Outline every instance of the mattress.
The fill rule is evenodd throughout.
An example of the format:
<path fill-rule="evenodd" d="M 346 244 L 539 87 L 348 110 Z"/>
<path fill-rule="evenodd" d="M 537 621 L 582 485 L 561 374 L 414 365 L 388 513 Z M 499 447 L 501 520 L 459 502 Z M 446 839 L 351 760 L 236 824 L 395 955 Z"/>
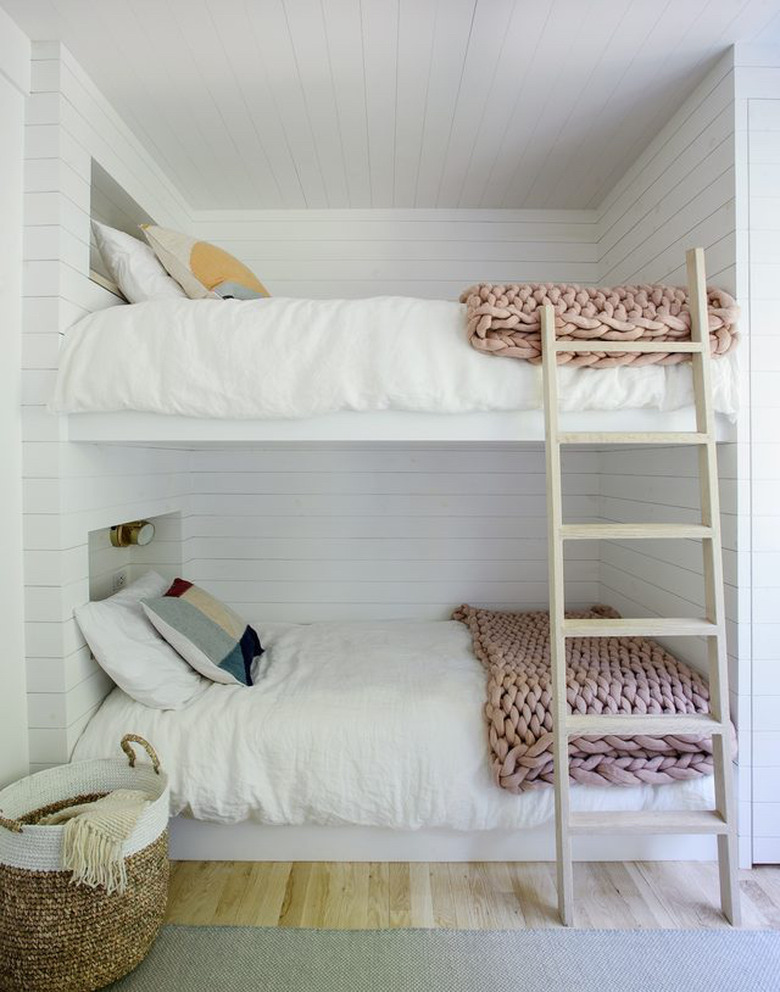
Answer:
<path fill-rule="evenodd" d="M 553 789 L 543 788 L 515 796 L 499 788 L 491 778 L 483 714 L 486 675 L 472 652 L 468 628 L 455 621 L 420 622 L 396 621 L 380 623 L 320 623 L 309 625 L 266 625 L 259 630 L 266 649 L 255 670 L 256 684 L 250 688 L 215 684 L 186 709 L 174 712 L 148 709 L 115 688 L 89 723 L 75 749 L 74 760 L 118 755 L 118 742 L 126 732 L 140 733 L 154 745 L 171 780 L 172 813 L 187 812 L 199 819 L 227 823 L 250 819 L 268 825 L 364 825 L 399 829 L 442 828 L 470 830 L 530 828 L 553 818 Z M 573 809 L 691 809 L 712 806 L 711 776 L 664 785 L 620 788 L 573 786 Z"/>
<path fill-rule="evenodd" d="M 275 298 L 259 300 L 168 300 L 113 307 L 88 315 L 66 332 L 51 409 L 66 413 L 133 411 L 204 418 L 245 419 L 303 418 L 341 411 L 393 410 L 438 413 L 533 410 L 542 407 L 541 368 L 525 362 L 482 354 L 467 343 L 465 306 L 455 302 L 395 297 L 351 300 L 310 300 Z M 560 409 L 570 411 L 652 408 L 667 411 L 689 406 L 694 402 L 689 365 L 589 369 L 562 367 L 559 374 Z M 714 409 L 733 418 L 737 410 L 737 362 L 733 353 L 712 363 Z"/>

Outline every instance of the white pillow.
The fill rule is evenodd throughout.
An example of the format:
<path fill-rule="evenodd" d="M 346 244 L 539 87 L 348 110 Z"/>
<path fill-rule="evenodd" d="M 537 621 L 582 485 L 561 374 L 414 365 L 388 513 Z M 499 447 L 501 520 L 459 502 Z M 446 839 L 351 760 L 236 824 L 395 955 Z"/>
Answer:
<path fill-rule="evenodd" d="M 93 220 L 92 225 L 98 249 L 110 276 L 130 303 L 173 298 L 187 298 L 185 291 L 167 272 L 152 250 L 147 244 L 124 232 L 107 226 Z"/>
<path fill-rule="evenodd" d="M 141 599 L 162 595 L 170 584 L 155 572 L 151 571 L 108 599 L 88 603 L 75 609 L 75 615 L 82 632 L 98 663 L 127 694 L 137 701 L 155 709 L 181 709 L 207 689 L 211 683 L 198 675 L 157 632 L 147 619 L 141 606 Z"/>

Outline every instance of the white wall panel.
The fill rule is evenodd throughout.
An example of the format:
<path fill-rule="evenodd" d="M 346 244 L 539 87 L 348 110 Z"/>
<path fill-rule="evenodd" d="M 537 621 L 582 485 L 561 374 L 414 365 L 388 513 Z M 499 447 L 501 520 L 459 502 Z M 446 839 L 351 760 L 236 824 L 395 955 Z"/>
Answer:
<path fill-rule="evenodd" d="M 599 209 L 597 228 L 599 281 L 605 284 L 662 282 L 685 285 L 685 250 L 695 246 L 704 247 L 708 280 L 734 294 L 737 290 L 737 242 L 735 150 L 735 75 L 732 52 L 722 58 L 615 185 Z M 601 581 L 603 598 L 627 614 L 676 616 L 703 614 L 702 563 L 700 545 L 695 542 L 605 542 L 602 551 Z M 692 449 L 604 452 L 601 459 L 601 512 L 604 518 L 624 522 L 692 522 L 700 519 L 696 452 Z M 739 523 L 737 445 L 719 445 L 724 561 L 733 716 L 740 728 L 742 770 L 740 816 L 741 856 L 744 865 L 751 860 L 750 794 L 750 680 L 744 638 L 739 638 L 739 623 L 749 617 L 748 604 L 740 603 L 739 591 L 749 567 L 736 558 Z M 667 643 L 673 651 L 706 671 L 706 644 L 682 639 Z"/>
<path fill-rule="evenodd" d="M 743 577 L 753 624 L 751 675 L 752 679 L 754 859 L 759 862 L 780 862 L 780 829 L 777 785 L 780 757 L 773 743 L 780 724 L 780 628 L 776 623 L 780 606 L 780 577 L 777 570 L 778 530 L 777 506 L 780 451 L 776 443 L 776 411 L 780 386 L 780 353 L 777 346 L 780 299 L 778 258 L 776 244 L 780 229 L 780 49 L 757 51 L 739 46 L 736 51 L 737 81 L 737 160 L 739 189 L 744 193 L 738 218 L 740 254 L 738 258 L 741 296 L 744 302 L 746 330 L 742 367 L 742 392 L 750 406 L 750 416 L 743 419 L 740 438 L 745 452 L 744 523 L 744 548 L 750 551 L 750 574 Z"/>
<path fill-rule="evenodd" d="M 455 299 L 474 282 L 562 281 L 595 282 L 597 274 L 593 212 L 548 210 L 312 210 L 308 211 L 201 211 L 191 215 L 194 233 L 236 255 L 254 271 L 273 295 L 334 298 L 397 295 Z"/>
<path fill-rule="evenodd" d="M 472 451 L 469 446 L 393 448 L 283 449 L 193 452 L 190 514 L 184 521 L 189 575 L 255 621 L 389 618 L 393 617 L 446 618 L 460 602 L 510 608 L 543 606 L 547 601 L 544 462 L 542 449 L 514 446 Z M 597 455 L 580 451 L 567 462 L 564 483 L 568 512 L 586 520 L 598 511 Z M 567 589 L 572 603 L 595 603 L 598 591 L 598 545 L 588 542 L 571 550 Z"/>
<path fill-rule="evenodd" d="M 3 631 L 3 648 L 0 663 L 0 787 L 26 773 L 28 761 L 25 691 L 21 525 L 22 513 L 21 471 L 22 455 L 19 370 L 22 348 L 21 288 L 22 284 L 23 232 L 22 202 L 24 114 L 25 98 L 29 88 L 29 42 L 4 11 L 0 10 L 0 182 L 0 213 L 4 230 L 0 240 L 0 325 L 3 331 L 3 354 L 0 369 L 0 512 L 3 524 L 0 534 L 0 621 Z"/>
<path fill-rule="evenodd" d="M 133 448 L 103 449 L 64 443 L 59 419 L 45 411 L 56 369 L 60 332 L 89 310 L 116 304 L 116 298 L 89 280 L 90 163 L 94 156 L 160 223 L 186 228 L 187 213 L 179 194 L 65 49 L 49 42 L 32 46 L 32 95 L 28 104 L 25 176 L 24 300 L 22 365 L 25 585 L 30 759 L 34 767 L 67 759 L 80 731 L 111 685 L 91 660 L 73 618 L 73 609 L 92 595 L 106 594 L 113 572 L 133 559 L 121 550 L 94 558 L 91 590 L 88 534 L 122 521 L 180 510 L 189 488 L 182 454 Z"/>

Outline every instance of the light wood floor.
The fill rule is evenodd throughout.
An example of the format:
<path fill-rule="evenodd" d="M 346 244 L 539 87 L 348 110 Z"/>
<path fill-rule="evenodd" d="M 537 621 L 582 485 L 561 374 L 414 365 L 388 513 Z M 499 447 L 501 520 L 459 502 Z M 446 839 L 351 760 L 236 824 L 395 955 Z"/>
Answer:
<path fill-rule="evenodd" d="M 560 925 L 555 907 L 555 864 L 469 863 L 304 863 L 176 862 L 173 867 L 167 922 L 196 925 L 240 925 L 358 929 L 410 927 L 487 928 L 536 928 Z M 608 862 L 575 865 L 576 926 L 591 928 L 707 928 L 728 926 L 719 912 L 717 866 L 709 863 Z M 744 927 L 780 929 L 780 867 L 763 867 L 740 873 Z"/>

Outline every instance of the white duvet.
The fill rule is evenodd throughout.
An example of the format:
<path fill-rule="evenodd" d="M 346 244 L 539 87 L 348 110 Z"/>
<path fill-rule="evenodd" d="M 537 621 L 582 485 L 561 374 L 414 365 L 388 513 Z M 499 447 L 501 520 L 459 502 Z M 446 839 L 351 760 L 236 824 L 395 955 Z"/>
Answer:
<path fill-rule="evenodd" d="M 310 300 L 275 298 L 251 301 L 221 300 L 168 300 L 113 307 L 86 316 L 65 334 L 52 409 L 61 412 L 103 412 L 129 410 L 207 418 L 300 418 L 344 410 L 363 411 L 392 410 L 444 413 L 529 410 L 541 407 L 541 370 L 525 362 L 481 354 L 466 343 L 465 306 L 453 302 L 394 297 L 350 300 Z M 670 411 L 693 403 L 689 366 L 602 369 L 561 369 L 560 410 L 610 410 L 647 407 Z M 734 417 L 737 407 L 735 353 L 713 363 L 715 410 Z"/>
<path fill-rule="evenodd" d="M 446 827 L 459 830 L 533 827 L 552 818 L 554 793 L 546 787 L 516 797 L 496 787 L 490 776 L 483 711 L 485 673 L 471 651 L 469 632 L 460 622 L 400 622 L 273 625 L 259 631 L 266 647 L 253 688 L 215 684 L 186 709 L 174 712 L 149 709 L 115 689 L 90 722 L 77 745 L 73 759 L 118 756 L 118 742 L 126 732 L 140 733 L 155 746 L 171 779 L 173 812 L 187 811 L 200 819 L 229 823 L 249 818 L 267 824 L 367 825 L 403 829 Z M 711 777 L 666 785 L 629 788 L 573 787 L 572 804 L 577 809 L 685 809 L 711 806 Z"/>

